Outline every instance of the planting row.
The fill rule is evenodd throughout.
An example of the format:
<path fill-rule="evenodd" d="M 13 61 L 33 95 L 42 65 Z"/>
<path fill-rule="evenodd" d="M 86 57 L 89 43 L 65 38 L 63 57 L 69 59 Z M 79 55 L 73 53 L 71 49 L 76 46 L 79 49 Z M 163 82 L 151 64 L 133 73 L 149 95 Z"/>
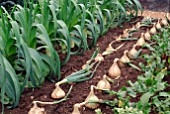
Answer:
<path fill-rule="evenodd" d="M 147 114 L 151 112 L 155 114 L 156 113 L 160 113 L 169 114 L 170 112 L 170 106 L 169 102 L 170 98 L 169 89 L 168 89 L 170 85 L 169 79 L 170 57 L 170 46 L 169 48 L 170 40 L 170 36 L 169 32 L 170 28 L 169 28 L 167 19 L 163 19 L 161 22 L 157 22 L 153 24 L 153 26 L 149 31 L 148 37 L 150 33 L 151 34 L 154 34 L 149 42 L 144 44 L 143 46 L 148 48 L 151 52 L 149 55 L 147 54 L 141 56 L 146 60 L 146 64 L 144 64 L 140 63 L 140 67 L 142 68 L 143 74 L 139 76 L 138 75 L 137 81 L 133 83 L 130 81 L 128 81 L 129 87 L 123 87 L 118 91 L 117 92 L 113 91 L 105 91 L 105 92 L 110 94 L 111 95 L 115 95 L 116 98 L 111 101 L 104 101 L 106 105 L 108 105 L 114 109 L 115 113 L 121 114 L 124 113 L 142 113 Z M 138 101 L 133 100 L 138 98 Z M 164 28 L 161 28 L 163 24 Z"/>
<path fill-rule="evenodd" d="M 96 86 L 92 85 L 90 92 L 84 102 L 75 104 L 72 114 L 80 114 L 79 109 L 84 105 L 89 108 L 94 109 L 98 108 L 100 104 L 104 104 L 109 106 L 114 109 L 114 113 L 123 114 L 131 113 L 135 114 L 139 113 L 140 114 L 148 114 L 149 112 L 158 113 L 163 113 L 168 114 L 170 110 L 169 106 L 169 100 L 170 96 L 168 87 L 170 86 L 168 78 L 166 78 L 170 73 L 167 69 L 170 69 L 170 49 L 169 45 L 170 41 L 170 35 L 169 33 L 170 29 L 169 25 L 170 21 L 168 14 L 165 19 L 156 21 L 155 19 L 151 19 L 149 18 L 144 20 L 140 23 L 137 23 L 134 27 L 130 29 L 126 29 L 124 33 L 115 40 L 110 43 L 106 49 L 102 54 L 98 54 L 95 52 L 92 58 L 83 65 L 81 70 L 72 74 L 61 81 L 55 84 L 56 87 L 54 91 L 52 92 L 51 97 L 55 99 L 62 98 L 61 100 L 53 102 L 49 102 L 33 101 L 34 107 L 28 112 L 31 114 L 36 112 L 40 112 L 45 113 L 45 108 L 39 108 L 36 104 L 54 104 L 58 103 L 63 100 L 66 100 L 66 98 L 71 91 L 71 89 L 66 96 L 65 92 L 58 86 L 65 83 L 71 83 L 80 82 L 87 79 L 87 78 L 91 78 L 92 75 L 88 77 L 89 73 L 91 72 L 91 67 L 96 63 L 98 63 L 94 69 L 94 72 L 101 61 L 102 62 L 105 61 L 104 58 L 106 56 L 113 53 L 116 50 L 120 49 L 124 44 L 115 49 L 112 46 L 113 42 L 121 42 L 125 40 L 137 40 L 136 44 L 134 44 L 133 48 L 129 50 L 125 50 L 121 58 L 115 58 L 113 64 L 108 71 L 108 76 L 104 75 L 102 80 L 100 80 Z M 129 65 L 137 70 L 142 70 L 143 74 L 139 76 L 137 81 L 133 83 L 130 81 L 128 81 L 129 87 L 123 87 L 118 91 L 111 90 L 111 85 L 112 79 L 117 79 L 121 77 L 121 70 L 120 66 L 124 65 Z M 140 64 L 141 69 L 131 63 L 131 62 L 138 58 L 140 53 L 142 49 L 137 50 L 136 46 L 149 49 L 151 53 L 149 55 L 145 54 L 140 56 L 145 59 L 146 63 L 145 65 L 141 63 Z M 112 101 L 99 99 L 94 93 L 94 89 L 105 92 L 105 93 L 116 96 Z M 148 28 L 146 32 L 141 34 L 139 39 L 130 38 L 130 36 L 141 28 L 141 27 Z M 98 114 L 102 114 L 101 110 L 97 109 L 96 112 Z M 134 101 L 133 99 L 138 99 L 138 101 Z M 92 63 L 90 62 L 95 61 Z"/>
<path fill-rule="evenodd" d="M 69 0 L 40 0 L 36 3 L 33 3 L 33 1 L 29 1 L 27 5 L 25 2 L 24 7 L 19 5 L 15 5 L 9 14 L 3 6 L 2 6 L 0 10 L 0 60 L 1 68 L 0 66 L 1 76 L 0 75 L 1 100 L 2 104 L 10 104 L 9 109 L 17 106 L 19 102 L 20 96 L 26 87 L 39 87 L 43 83 L 45 78 L 47 77 L 51 80 L 55 75 L 60 80 L 60 67 L 66 63 L 69 59 L 70 55 L 81 54 L 86 50 L 94 46 L 99 36 L 103 35 L 110 27 L 114 27 L 120 24 L 125 21 L 128 21 L 135 16 L 137 16 L 139 7 L 142 10 L 140 3 L 136 0 L 125 0 L 121 1 L 109 0 Z M 61 61 L 58 54 L 63 55 Z M 3 112 L 4 106 L 2 110 Z"/>

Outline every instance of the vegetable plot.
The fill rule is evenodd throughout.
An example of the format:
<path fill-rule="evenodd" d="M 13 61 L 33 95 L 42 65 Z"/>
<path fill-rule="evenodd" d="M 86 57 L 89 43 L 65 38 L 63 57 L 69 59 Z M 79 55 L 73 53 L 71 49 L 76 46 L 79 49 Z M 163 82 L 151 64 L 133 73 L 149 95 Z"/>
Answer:
<path fill-rule="evenodd" d="M 48 113 L 70 113 L 75 114 L 86 113 L 88 114 L 96 112 L 97 114 L 106 113 L 137 113 L 141 114 L 156 113 L 170 113 L 169 97 L 169 79 L 170 59 L 169 46 L 170 29 L 169 24 L 170 22 L 168 12 L 166 16 L 163 20 L 147 18 L 138 23 L 136 20 L 130 21 L 138 12 L 139 1 L 114 1 L 110 0 L 106 1 L 68 1 L 64 0 L 59 2 L 54 0 L 48 1 L 44 0 L 36 3 L 30 2 L 24 6 L 16 5 L 13 10 L 9 13 L 2 6 L 1 13 L 1 18 L 0 22 L 1 26 L 0 38 L 1 40 L 0 65 L 1 75 L 0 79 L 1 83 L 1 92 L 2 114 L 4 110 L 4 104 L 8 104 L 12 108 L 18 105 L 20 96 L 23 98 L 21 94 L 26 88 L 31 88 L 40 87 L 46 78 L 52 81 L 57 80 L 54 90 L 48 89 L 44 89 L 44 96 L 38 99 L 36 95 L 31 97 L 33 107 L 31 107 L 31 102 L 27 103 L 27 110 L 22 111 L 30 114 L 35 113 L 43 114 Z M 133 24 L 132 28 L 127 28 L 120 32 L 114 34 L 105 47 L 94 52 L 95 49 L 92 48 L 93 55 L 85 51 L 96 45 L 97 39 L 101 42 L 97 47 L 101 46 L 103 39 L 98 39 L 101 35 L 105 34 L 109 27 L 116 27 L 125 21 Z M 87 61 L 83 60 L 82 64 L 75 68 L 66 69 L 61 72 L 64 67 L 60 67 L 66 64 L 72 55 L 81 54 L 85 52 Z M 61 107 L 72 107 L 71 110 L 61 110 Z M 126 79 L 130 79 L 127 84 L 122 84 Z M 53 105 L 54 109 L 48 108 L 48 105 Z M 73 64 L 75 64 L 74 61 L 81 62 L 72 58 Z M 84 94 L 78 93 L 85 89 Z M 142 54 L 147 50 L 148 54 Z M 92 55 L 91 59 L 88 55 Z M 66 73 L 64 76 L 60 75 Z M 96 78 L 97 80 L 93 82 Z"/>
<path fill-rule="evenodd" d="M 2 83 L 0 84 L 1 90 L 1 101 L 3 105 L 8 104 L 10 108 L 14 108 L 18 105 L 21 94 L 25 88 L 31 88 L 40 87 L 43 82 L 47 78 L 51 80 L 56 77 L 59 79 L 61 78 L 60 69 L 61 65 L 66 64 L 69 59 L 71 55 L 82 54 L 86 50 L 96 45 L 97 40 L 101 35 L 105 34 L 108 29 L 119 25 L 126 20 L 128 22 L 138 14 L 138 9 L 142 9 L 140 3 L 136 0 L 128 0 L 120 1 L 110 0 L 88 1 L 80 0 L 76 1 L 72 0 L 59 0 L 61 1 L 53 0 L 40 0 L 36 2 L 31 1 L 25 2 L 23 7 L 19 5 L 15 5 L 10 12 L 7 12 L 5 8 L 1 5 L 0 14 L 0 49 L 1 59 L 0 63 L 1 65 L 0 69 L 2 74 L 0 78 Z M 61 59 L 58 55 L 62 55 L 65 56 Z M 134 8 L 136 10 L 131 10 Z"/>
<path fill-rule="evenodd" d="M 141 69 L 143 73 L 139 76 L 137 77 L 137 81 L 133 82 L 132 81 L 128 81 L 129 86 L 125 86 L 121 88 L 121 89 L 117 91 L 111 90 L 110 86 L 111 86 L 110 82 L 114 81 L 115 82 L 122 77 L 123 72 L 121 72 L 121 67 L 122 69 L 125 65 L 128 66 L 130 61 L 126 62 L 122 62 L 121 60 L 122 58 L 127 59 L 128 57 L 127 50 L 125 50 L 123 55 L 120 59 L 116 58 L 115 57 L 113 65 L 108 70 L 108 71 L 107 75 L 111 77 L 111 74 L 119 74 L 115 76 L 117 77 L 113 77 L 112 76 L 113 80 L 108 77 L 104 75 L 102 80 L 100 80 L 96 85 L 91 85 L 89 94 L 86 97 L 83 102 L 79 103 L 74 103 L 76 104 L 72 107 L 74 108 L 72 114 L 80 113 L 84 113 L 84 111 L 80 111 L 81 107 L 87 107 L 91 109 L 95 109 L 97 114 L 98 113 L 102 113 L 101 109 L 96 109 L 101 105 L 107 105 L 111 108 L 113 109 L 114 113 L 134 113 L 147 114 L 151 112 L 154 113 L 169 113 L 169 106 L 170 106 L 168 102 L 169 100 L 169 89 L 166 87 L 169 87 L 169 82 L 165 77 L 169 75 L 169 73 L 167 69 L 169 69 L 169 33 L 169 26 L 167 26 L 162 23 L 161 26 L 164 26 L 164 28 L 154 28 L 157 32 L 157 34 L 153 35 L 151 39 L 150 40 L 146 42 L 146 40 L 144 36 L 146 33 L 143 33 L 144 31 L 141 32 L 144 34 L 138 36 L 140 37 L 136 42 L 137 43 L 133 45 L 140 47 L 144 51 L 146 47 L 151 50 L 149 56 L 148 54 L 142 55 L 146 62 L 145 65 L 141 63 L 140 64 Z M 100 99 L 96 93 L 99 91 L 101 95 L 101 91 L 108 94 L 112 96 L 114 95 L 114 98 L 111 100 L 104 99 Z M 144 30 L 147 28 L 148 29 L 153 29 L 154 24 L 153 23 L 160 23 L 156 21 L 153 21 L 149 27 L 143 27 Z M 141 46 L 137 44 L 141 41 L 141 36 L 143 39 L 142 43 L 144 41 L 145 41 Z M 138 67 L 133 64 L 129 65 L 134 69 L 139 70 L 136 68 Z M 105 55 L 104 59 L 99 59 L 105 62 L 105 61 L 107 57 Z M 139 57 L 139 52 L 141 52 L 139 48 L 138 55 L 136 58 Z M 137 101 L 132 100 L 137 98 Z M 97 92 L 93 91 L 98 90 Z M 132 46 L 133 50 L 134 46 Z M 127 54 L 126 56 L 125 58 L 125 54 Z M 112 73 L 108 72 L 112 71 Z M 147 20 L 142 21 L 143 22 Z M 148 35 L 148 31 L 146 31 L 147 32 Z M 68 78 L 70 77 L 69 75 Z"/>

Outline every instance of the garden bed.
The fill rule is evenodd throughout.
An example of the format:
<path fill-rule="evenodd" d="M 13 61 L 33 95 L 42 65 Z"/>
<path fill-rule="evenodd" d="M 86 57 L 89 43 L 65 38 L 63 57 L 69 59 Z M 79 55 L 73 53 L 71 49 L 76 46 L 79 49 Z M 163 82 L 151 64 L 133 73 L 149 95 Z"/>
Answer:
<path fill-rule="evenodd" d="M 135 42 L 137 41 L 126 41 L 118 43 L 113 43 L 113 47 L 115 48 L 124 43 L 126 44 L 117 52 L 105 57 L 105 61 L 101 63 L 96 72 L 94 76 L 91 80 L 85 82 L 74 84 L 73 89 L 70 94 L 67 101 L 54 105 L 45 105 L 47 106 L 40 105 L 43 106 L 46 110 L 47 114 L 69 114 L 72 112 L 74 103 L 79 103 L 84 101 L 84 100 L 87 96 L 89 92 L 91 84 L 92 85 L 96 85 L 99 80 L 102 79 L 102 76 L 107 73 L 115 58 L 120 58 L 123 54 L 124 50 L 128 50 L 132 48 L 133 44 L 137 43 Z M 52 101 L 55 99 L 51 99 L 51 93 L 54 88 L 54 83 L 48 82 L 50 81 L 45 81 L 41 88 L 25 90 L 21 97 L 21 99 L 18 108 L 16 108 L 12 110 L 5 110 L 6 113 L 19 114 L 27 114 L 29 110 L 32 106 L 32 101 L 35 100 L 48 101 Z M 61 68 L 61 73 L 62 77 L 65 77 L 71 74 L 71 73 L 81 69 L 81 66 L 88 60 L 89 60 L 95 50 L 95 48 L 92 49 L 87 51 L 82 55 L 76 56 L 72 56 L 69 62 Z M 142 17 L 138 17 L 138 18 L 131 20 L 132 24 L 128 23 L 124 23 L 122 28 L 119 27 L 112 29 L 109 30 L 108 33 L 100 38 L 99 39 L 97 43 L 98 47 L 100 47 L 100 52 L 102 52 L 106 49 L 107 45 L 121 34 L 122 34 L 123 30 L 126 29 L 132 28 L 133 27 L 131 26 L 136 24 L 132 22 L 140 21 L 144 18 Z M 135 83 L 137 76 L 141 74 L 142 72 L 136 70 L 129 66 L 126 65 L 121 67 L 122 75 L 120 79 L 116 80 L 114 84 L 113 83 L 111 89 L 117 91 L 122 87 L 127 85 L 127 81 L 130 80 Z M 96 94 L 99 98 L 107 100 L 112 100 L 114 96 L 108 96 L 110 95 L 99 93 L 101 92 L 96 92 Z M 102 105 L 100 107 L 104 113 L 109 114 L 113 114 L 112 110 L 109 107 Z M 84 107 L 83 109 L 82 107 L 82 114 L 95 114 L 94 110 L 89 109 Z M 141 33 L 142 32 L 146 31 L 146 27 L 139 30 L 141 31 L 136 32 L 133 36 L 139 38 Z M 138 59 L 132 62 L 136 65 L 138 65 L 138 63 L 143 62 L 144 64 L 144 60 L 142 58 L 138 58 Z M 69 87 L 70 86 L 66 84 L 61 86 L 65 91 L 68 91 Z M 142 53 L 149 53 L 149 50 L 145 49 L 143 49 Z"/>
<path fill-rule="evenodd" d="M 73 110 L 73 108 L 74 104 L 83 102 L 86 98 L 90 90 L 90 86 L 92 85 L 96 85 L 97 84 L 99 80 L 101 80 L 104 74 L 108 74 L 108 71 L 111 65 L 112 65 L 115 58 L 120 58 L 123 54 L 125 50 L 130 50 L 136 42 L 136 40 L 134 41 L 128 41 L 116 42 L 112 44 L 113 48 L 115 48 L 123 44 L 125 45 L 122 47 L 117 51 L 109 55 L 104 57 L 105 60 L 99 66 L 92 79 L 91 79 L 87 81 L 75 84 L 73 82 L 73 88 L 71 92 L 68 97 L 69 99 L 61 103 L 53 105 L 39 105 L 40 107 L 44 107 L 46 111 L 47 114 L 70 114 Z M 86 61 L 90 59 L 97 47 L 98 48 L 99 48 L 101 54 L 107 48 L 108 44 L 114 40 L 119 37 L 120 33 L 121 35 L 125 29 L 129 29 L 133 27 L 137 22 L 142 22 L 140 21 L 144 18 L 142 16 L 131 20 L 130 22 L 126 23 L 124 23 L 120 26 L 113 29 L 110 29 L 104 36 L 100 37 L 98 41 L 97 42 L 97 46 L 89 50 L 88 50 L 82 55 L 71 56 L 69 62 L 68 60 L 67 64 L 61 67 L 61 76 L 62 78 L 66 77 L 72 73 L 82 69 L 82 65 L 86 63 Z M 51 98 L 51 93 L 54 88 L 55 84 L 51 82 L 47 80 L 43 83 L 42 87 L 34 89 L 25 89 L 21 97 L 18 107 L 14 109 L 10 110 L 6 108 L 5 110 L 5 114 L 27 114 L 30 109 L 32 106 L 32 101 L 36 100 L 45 101 L 53 101 L 55 100 Z M 142 72 L 137 70 L 127 65 L 120 65 L 119 63 L 121 70 L 122 74 L 120 78 L 113 81 L 115 82 L 111 84 L 111 90 L 117 91 L 119 90 L 124 86 L 128 86 L 127 81 L 130 80 L 134 83 L 136 81 L 138 76 L 144 73 Z M 106 100 L 112 100 L 116 97 L 114 96 L 110 96 L 107 94 L 95 90 L 95 94 L 101 99 Z M 101 109 L 103 113 L 107 114 L 111 114 L 113 113 L 112 109 L 108 106 L 101 104 L 99 108 Z M 131 37 L 136 38 L 140 38 L 142 32 L 146 32 L 146 31 L 148 27 L 141 27 L 138 31 L 134 33 Z M 81 114 L 95 114 L 95 111 L 91 109 L 84 107 L 80 108 Z M 139 67 L 139 63 L 146 63 L 144 59 L 140 57 L 132 61 L 133 64 Z M 70 86 L 69 84 L 64 84 L 60 87 L 66 92 L 69 90 Z M 150 14 L 152 15 L 148 15 L 152 17 L 156 17 L 160 18 L 154 13 L 150 13 L 149 11 L 145 11 L 143 16 Z M 143 48 L 141 54 L 149 54 L 150 50 L 146 48 Z M 139 101 L 139 100 L 141 96 L 140 95 L 133 99 L 133 102 Z M 170 80 L 166 77 L 165 79 L 170 85 Z M 169 88 L 167 88 L 166 91 L 169 91 Z M 152 113 L 154 114 L 153 109 L 152 107 Z M 162 13 L 163 16 L 166 13 Z M 137 47 L 138 50 L 141 47 Z M 62 54 L 61 57 L 62 59 Z"/>

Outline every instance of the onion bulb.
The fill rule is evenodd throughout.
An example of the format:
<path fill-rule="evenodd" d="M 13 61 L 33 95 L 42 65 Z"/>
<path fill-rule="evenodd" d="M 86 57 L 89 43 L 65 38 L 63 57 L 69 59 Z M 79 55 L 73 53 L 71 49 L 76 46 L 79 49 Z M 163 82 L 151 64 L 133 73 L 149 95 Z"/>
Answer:
<path fill-rule="evenodd" d="M 38 107 L 37 104 L 34 104 L 34 105 L 30 110 L 28 113 L 29 114 L 46 114 L 45 109 L 43 108 Z"/>
<path fill-rule="evenodd" d="M 85 105 L 86 102 L 81 102 L 83 103 L 76 103 L 74 106 L 73 112 L 70 114 L 80 114 L 79 108 L 80 108 L 84 105 Z"/>
<path fill-rule="evenodd" d="M 106 89 L 110 90 L 111 86 L 107 79 L 107 76 L 105 75 L 103 75 L 103 79 L 98 82 L 97 87 L 99 89 L 104 90 L 102 89 Z"/>
<path fill-rule="evenodd" d="M 134 25 L 133 24 L 132 28 L 131 28 L 127 31 L 132 31 L 136 29 Z"/>
<path fill-rule="evenodd" d="M 159 20 L 158 18 L 158 22 L 156 24 L 156 29 L 161 29 L 161 25 Z"/>
<path fill-rule="evenodd" d="M 116 59 L 115 57 L 114 62 L 110 68 L 108 72 L 108 75 L 113 78 L 117 78 L 116 79 L 120 77 L 121 75 L 121 71 L 119 67 L 117 62 L 120 60 L 117 58 Z"/>
<path fill-rule="evenodd" d="M 143 46 L 141 45 L 145 44 L 144 35 L 144 33 L 141 33 L 140 39 L 136 42 L 137 47 L 138 46 Z"/>
<path fill-rule="evenodd" d="M 116 37 L 116 41 L 121 41 L 122 37 L 122 35 L 119 35 L 117 39 Z"/>
<path fill-rule="evenodd" d="M 80 109 L 80 106 L 77 102 L 74 106 L 73 112 L 70 114 L 80 114 L 79 107 Z"/>
<path fill-rule="evenodd" d="M 165 26 L 169 25 L 168 24 L 167 19 L 165 18 L 160 22 Z"/>
<path fill-rule="evenodd" d="M 82 69 L 85 69 L 88 64 L 89 64 L 90 60 L 86 61 L 86 62 L 82 67 Z"/>
<path fill-rule="evenodd" d="M 85 105 L 87 107 L 91 109 L 95 109 L 99 107 L 99 104 L 97 102 L 99 102 L 99 98 L 94 94 L 94 88 L 93 85 L 91 85 L 91 89 L 90 92 L 85 100 L 86 104 Z M 92 102 L 89 102 L 89 101 L 92 101 Z M 94 102 L 93 101 L 94 101 Z M 93 102 L 93 103 L 92 102 Z"/>
<path fill-rule="evenodd" d="M 130 60 L 128 56 L 127 57 L 128 51 L 129 50 L 125 50 L 123 55 L 120 59 L 120 60 L 122 63 L 126 63 L 130 62 Z"/>
<path fill-rule="evenodd" d="M 138 22 L 137 23 L 135 26 L 136 28 L 140 28 L 141 24 L 142 23 Z"/>
<path fill-rule="evenodd" d="M 95 61 L 98 62 L 104 61 L 104 56 L 103 58 L 102 54 L 98 53 L 99 54 L 95 57 Z"/>
<path fill-rule="evenodd" d="M 157 32 L 155 26 L 155 22 L 153 26 L 150 30 L 151 35 L 152 34 L 156 34 Z"/>
<path fill-rule="evenodd" d="M 151 38 L 151 36 L 148 29 L 147 30 L 147 31 L 144 35 L 145 40 L 148 40 L 148 42 Z"/>
<path fill-rule="evenodd" d="M 170 18 L 169 13 L 166 13 L 166 17 L 169 22 L 170 22 Z"/>
<path fill-rule="evenodd" d="M 59 84 L 54 85 L 57 87 L 53 90 L 53 91 L 51 95 L 51 97 L 55 99 L 59 99 L 65 97 L 66 93 L 60 88 Z"/>
<path fill-rule="evenodd" d="M 136 50 L 136 46 L 138 45 L 133 45 L 133 48 L 128 52 L 128 56 L 132 59 L 134 59 L 136 54 L 139 52 Z"/>
<path fill-rule="evenodd" d="M 129 36 L 128 29 L 125 29 L 123 32 L 122 36 L 123 38 L 127 38 Z"/>
<path fill-rule="evenodd" d="M 112 52 L 116 50 L 112 47 L 112 43 L 111 43 L 107 46 L 106 50 L 101 54 L 104 55 L 108 55 L 112 53 Z"/>

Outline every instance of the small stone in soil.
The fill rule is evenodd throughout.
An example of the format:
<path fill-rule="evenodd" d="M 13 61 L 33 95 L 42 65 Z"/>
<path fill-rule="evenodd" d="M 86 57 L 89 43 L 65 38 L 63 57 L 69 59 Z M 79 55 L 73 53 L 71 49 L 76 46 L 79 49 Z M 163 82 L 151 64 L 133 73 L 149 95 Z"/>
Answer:
<path fill-rule="evenodd" d="M 47 99 L 47 95 L 44 95 L 44 98 Z"/>
<path fill-rule="evenodd" d="M 34 96 L 30 96 L 30 99 L 33 100 L 34 98 Z"/>

